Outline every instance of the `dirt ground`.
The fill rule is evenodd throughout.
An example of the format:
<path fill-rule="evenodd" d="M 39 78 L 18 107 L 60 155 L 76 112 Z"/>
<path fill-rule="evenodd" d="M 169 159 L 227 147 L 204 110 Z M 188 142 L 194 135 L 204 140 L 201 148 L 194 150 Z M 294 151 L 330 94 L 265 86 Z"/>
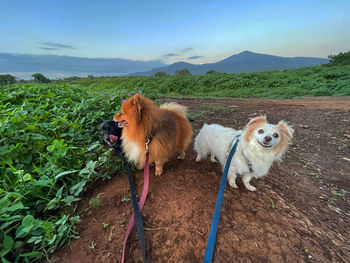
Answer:
<path fill-rule="evenodd" d="M 190 120 L 196 136 L 203 123 L 216 123 L 241 129 L 251 117 L 264 114 L 271 124 L 283 119 L 292 125 L 295 130 L 293 141 L 282 163 L 273 165 L 268 175 L 258 180 L 252 180 L 252 185 L 257 187 L 257 192 L 251 192 L 245 189 L 241 180 L 237 180 L 239 188 L 234 190 L 227 183 L 219 224 L 213 262 L 349 262 L 350 252 L 350 97 L 344 98 L 314 98 L 283 100 L 251 99 L 244 100 L 224 99 L 161 99 L 165 101 L 176 101 L 188 107 Z M 187 151 L 186 160 L 173 160 L 166 164 L 163 176 L 154 176 L 154 166 L 150 170 L 150 191 L 143 210 L 148 262 L 202 262 L 207 240 L 221 176 L 221 167 L 217 164 L 212 164 L 209 159 L 196 164 L 193 142 Z M 124 196 L 130 197 L 127 175 L 122 175 L 96 186 L 82 201 L 78 211 L 84 211 L 90 199 L 101 193 L 101 205 L 96 209 L 90 209 L 91 213 L 81 212 L 82 221 L 77 228 L 81 238 L 73 241 L 70 246 L 59 251 L 52 256 L 50 262 L 120 262 L 124 235 L 132 210 L 131 201 L 122 200 Z M 135 227 L 127 243 L 126 262 L 142 262 L 142 256 Z M 139 194 L 142 188 L 143 175 L 140 171 L 135 178 Z"/>

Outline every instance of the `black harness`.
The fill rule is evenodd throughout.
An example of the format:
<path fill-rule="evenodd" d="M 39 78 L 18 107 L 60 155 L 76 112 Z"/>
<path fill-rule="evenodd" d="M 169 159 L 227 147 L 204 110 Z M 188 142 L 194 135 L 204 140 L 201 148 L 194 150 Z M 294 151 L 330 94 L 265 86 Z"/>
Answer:
<path fill-rule="evenodd" d="M 244 151 L 242 151 L 242 154 L 244 157 L 248 166 L 250 172 L 252 173 L 253 171 L 252 164 L 248 158 L 244 153 Z"/>

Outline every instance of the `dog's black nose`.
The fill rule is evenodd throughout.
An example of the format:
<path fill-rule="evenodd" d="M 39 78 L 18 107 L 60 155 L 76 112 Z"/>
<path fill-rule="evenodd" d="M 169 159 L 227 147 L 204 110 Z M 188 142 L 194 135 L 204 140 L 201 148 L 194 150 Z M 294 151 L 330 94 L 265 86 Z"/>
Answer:
<path fill-rule="evenodd" d="M 269 142 L 273 139 L 269 136 L 267 136 L 263 139 L 267 142 Z"/>

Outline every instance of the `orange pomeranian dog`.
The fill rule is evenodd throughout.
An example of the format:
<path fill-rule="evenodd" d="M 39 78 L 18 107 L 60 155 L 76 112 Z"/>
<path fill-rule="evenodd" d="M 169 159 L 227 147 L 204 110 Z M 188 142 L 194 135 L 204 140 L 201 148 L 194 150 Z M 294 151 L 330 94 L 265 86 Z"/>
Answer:
<path fill-rule="evenodd" d="M 145 162 L 146 141 L 150 140 L 149 147 L 149 163 L 155 163 L 155 175 L 161 175 L 163 171 L 163 165 L 171 158 L 177 154 L 179 159 L 184 159 L 185 155 L 185 151 L 191 141 L 192 133 L 192 129 L 190 124 L 186 117 L 187 109 L 183 106 L 176 103 L 165 103 L 159 107 L 151 100 L 137 93 L 122 104 L 121 112 L 113 116 L 114 120 L 119 122 L 119 127 L 123 127 L 122 136 L 123 141 L 122 144 L 123 150 L 129 160 L 138 163 L 138 168 L 143 169 Z"/>

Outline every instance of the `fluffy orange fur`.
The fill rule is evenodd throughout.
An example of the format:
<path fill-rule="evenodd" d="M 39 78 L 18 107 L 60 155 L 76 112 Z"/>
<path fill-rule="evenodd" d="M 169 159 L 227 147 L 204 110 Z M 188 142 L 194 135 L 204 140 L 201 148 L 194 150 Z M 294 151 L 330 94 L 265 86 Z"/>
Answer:
<path fill-rule="evenodd" d="M 245 141 L 249 142 L 250 141 L 252 137 L 254 132 L 261 124 L 266 123 L 266 116 L 260 116 L 253 119 L 249 122 L 245 128 L 245 132 L 244 137 Z"/>
<path fill-rule="evenodd" d="M 186 117 L 186 113 L 187 109 L 183 106 L 176 103 L 171 103 L 165 104 L 159 107 L 151 100 L 141 95 L 137 94 L 132 97 L 123 103 L 120 113 L 114 115 L 114 120 L 124 123 L 122 134 L 123 144 L 123 151 L 129 159 L 138 163 L 139 168 L 143 168 L 145 163 L 145 144 L 148 139 L 152 137 L 149 147 L 149 159 L 150 163 L 154 162 L 156 167 L 155 174 L 160 175 L 163 171 L 163 166 L 168 160 L 176 155 L 182 160 L 185 156 L 185 152 L 191 140 L 192 134 L 192 128 Z"/>
<path fill-rule="evenodd" d="M 287 123 L 283 121 L 280 121 L 277 126 L 279 127 L 281 134 L 281 140 L 279 144 L 275 146 L 273 150 L 276 155 L 277 155 L 285 151 L 292 138 L 293 133 L 294 133 L 293 129 L 289 127 Z M 249 122 L 245 128 L 244 139 L 248 142 L 252 139 L 254 131 L 260 127 L 261 125 L 267 123 L 266 116 L 260 116 L 255 118 L 254 118 Z"/>
<path fill-rule="evenodd" d="M 292 139 L 293 134 L 294 132 L 294 130 L 288 126 L 288 124 L 283 121 L 280 121 L 277 126 L 278 126 L 281 132 L 281 141 L 274 149 L 275 154 L 277 155 L 284 151 L 285 150 Z"/>

